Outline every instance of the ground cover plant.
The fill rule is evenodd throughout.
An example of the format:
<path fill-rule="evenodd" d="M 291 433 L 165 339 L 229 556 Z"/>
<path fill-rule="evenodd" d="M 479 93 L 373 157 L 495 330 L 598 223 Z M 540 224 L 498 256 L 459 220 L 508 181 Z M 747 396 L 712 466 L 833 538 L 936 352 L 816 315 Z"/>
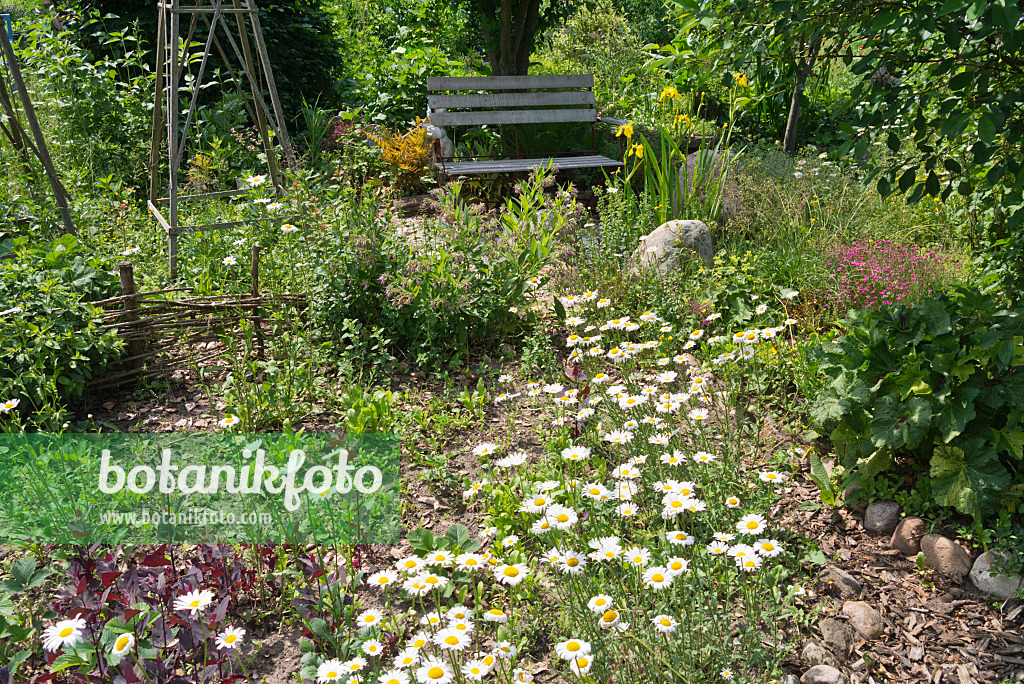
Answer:
<path fill-rule="evenodd" d="M 1024 341 L 1019 296 L 1019 153 L 1012 101 L 1020 13 L 1006 3 L 959 3 L 872 11 L 815 0 L 755 7 L 729 2 L 474 2 L 336 0 L 268 3 L 262 10 L 297 155 L 274 187 L 250 97 L 221 69 L 199 93 L 192 88 L 205 41 L 182 40 L 183 94 L 197 109 L 179 180 L 188 193 L 232 191 L 224 197 L 181 203 L 182 225 L 230 224 L 179 236 L 177 277 L 168 272 L 166 236 L 148 210 L 154 50 L 147 8 L 124 5 L 118 18 L 75 3 L 71 13 L 21 0 L 12 8 L 14 43 L 56 167 L 69 191 L 77 235 L 63 235 L 42 169 L 10 135 L 0 143 L 0 478 L 0 552 L 0 682 L 448 684 L 581 682 L 792 683 L 814 667 L 831 681 L 1020 682 L 1021 586 L 992 594 L 970 569 L 988 553 L 995 577 L 1010 582 L 1024 567 L 1022 428 Z M 320 531 L 358 528 L 331 514 L 306 527 L 279 519 L 240 542 L 204 535 L 185 544 L 168 522 L 144 545 L 112 523 L 98 545 L 80 518 L 105 500 L 81 484 L 96 455 L 19 452 L 19 439 L 103 432 L 154 445 L 157 433 L 210 435 L 230 450 L 274 431 L 284 444 L 315 432 L 334 447 L 359 434 L 391 445 L 401 460 L 394 505 L 376 513 L 401 535 L 385 545 L 357 535 L 324 541 Z M 558 170 L 437 183 L 423 127 L 427 76 L 593 73 L 598 113 L 620 119 L 597 149 L 626 163 L 613 173 Z M 110 318 L 122 261 L 132 264 L 137 291 L 246 304 L 191 338 L 182 314 L 164 366 L 147 366 L 139 383 L 96 389 L 133 360 L 127 325 Z M 512 141 L 532 150 L 569 142 L 567 131 L 482 129 L 456 139 L 459 154 L 493 156 Z M 677 267 L 660 269 L 656 233 L 673 218 L 706 226 L 711 253 L 680 249 Z M 65 485 L 83 496 L 61 515 L 45 489 L 69 463 L 82 465 Z M 896 507 L 895 524 L 921 532 L 906 549 L 868 513 Z M 194 492 L 152 504 L 164 513 L 183 509 Z M 944 543 L 952 562 L 936 563 L 931 549 Z"/>

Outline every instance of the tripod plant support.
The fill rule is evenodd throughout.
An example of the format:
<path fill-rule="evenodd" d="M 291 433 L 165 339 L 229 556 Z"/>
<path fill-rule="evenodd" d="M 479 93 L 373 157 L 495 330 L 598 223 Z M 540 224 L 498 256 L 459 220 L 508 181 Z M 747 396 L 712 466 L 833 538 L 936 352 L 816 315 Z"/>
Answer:
<path fill-rule="evenodd" d="M 177 277 L 178 235 L 237 226 L 240 222 L 228 222 L 180 226 L 179 221 L 180 201 L 226 198 L 243 194 L 245 189 L 185 195 L 179 195 L 179 175 L 197 106 L 197 99 L 212 51 L 216 49 L 259 132 L 266 157 L 269 176 L 279 198 L 284 195 L 284 190 L 277 158 L 270 136 L 271 130 L 279 142 L 288 163 L 292 166 L 296 164 L 259 19 L 255 0 L 192 0 L 187 5 L 181 0 L 158 0 L 157 61 L 155 78 L 151 149 L 149 159 L 150 181 L 148 207 L 167 235 L 169 271 L 172 282 Z M 191 44 L 201 21 L 206 33 L 203 51 L 193 84 L 193 95 L 181 126 L 181 98 L 179 89 Z M 244 95 L 235 67 L 249 84 L 249 98 Z M 190 28 L 183 45 L 181 39 L 181 23 L 184 16 Z M 218 33 L 219 29 L 230 48 L 230 54 L 225 48 Z M 166 186 L 162 177 L 165 159 L 167 175 Z M 256 47 L 255 56 L 250 39 L 250 30 Z M 168 195 L 160 197 L 165 187 Z M 166 204 L 166 215 L 160 208 Z M 233 14 L 234 22 L 227 21 Z"/>

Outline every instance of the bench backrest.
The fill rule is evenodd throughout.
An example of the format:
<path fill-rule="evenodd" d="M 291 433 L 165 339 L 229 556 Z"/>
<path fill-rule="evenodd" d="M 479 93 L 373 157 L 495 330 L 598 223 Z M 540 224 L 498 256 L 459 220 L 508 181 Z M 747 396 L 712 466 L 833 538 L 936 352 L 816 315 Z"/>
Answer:
<path fill-rule="evenodd" d="M 596 122 L 595 100 L 593 90 L 593 75 L 538 75 L 534 76 L 459 77 L 427 77 L 429 121 L 436 126 L 527 124 L 561 122 Z"/>

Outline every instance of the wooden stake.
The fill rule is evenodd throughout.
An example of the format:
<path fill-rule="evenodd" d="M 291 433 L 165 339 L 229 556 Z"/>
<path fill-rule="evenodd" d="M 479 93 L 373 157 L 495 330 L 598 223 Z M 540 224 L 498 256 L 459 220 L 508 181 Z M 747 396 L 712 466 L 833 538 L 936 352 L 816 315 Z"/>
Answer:
<path fill-rule="evenodd" d="M 136 290 L 132 262 L 121 262 L 118 266 L 122 292 L 125 297 L 122 304 L 125 311 L 124 321 L 129 322 L 138 321 Z M 132 370 L 141 370 L 144 363 L 144 342 L 140 339 L 133 339 L 128 341 L 130 360 L 130 366 Z"/>
<path fill-rule="evenodd" d="M 259 294 L 259 260 L 261 247 L 257 243 L 252 246 L 251 269 L 251 297 L 258 302 Z M 265 356 L 265 349 L 264 340 L 260 323 L 260 315 L 258 303 L 252 307 L 252 314 L 258 353 L 258 360 L 264 360 Z"/>

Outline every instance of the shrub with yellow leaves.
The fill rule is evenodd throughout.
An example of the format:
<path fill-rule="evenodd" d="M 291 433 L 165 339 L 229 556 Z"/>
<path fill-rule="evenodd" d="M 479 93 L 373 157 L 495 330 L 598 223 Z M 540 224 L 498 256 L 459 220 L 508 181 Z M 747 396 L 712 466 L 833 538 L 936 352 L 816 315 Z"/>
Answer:
<path fill-rule="evenodd" d="M 421 126 L 421 120 L 417 118 L 415 125 L 403 134 L 382 129 L 382 134 L 378 135 L 371 132 L 365 133 L 380 149 L 383 160 L 391 167 L 394 178 L 394 185 L 399 192 L 406 193 L 419 184 L 429 162 L 430 150 L 426 137 L 426 132 Z"/>

